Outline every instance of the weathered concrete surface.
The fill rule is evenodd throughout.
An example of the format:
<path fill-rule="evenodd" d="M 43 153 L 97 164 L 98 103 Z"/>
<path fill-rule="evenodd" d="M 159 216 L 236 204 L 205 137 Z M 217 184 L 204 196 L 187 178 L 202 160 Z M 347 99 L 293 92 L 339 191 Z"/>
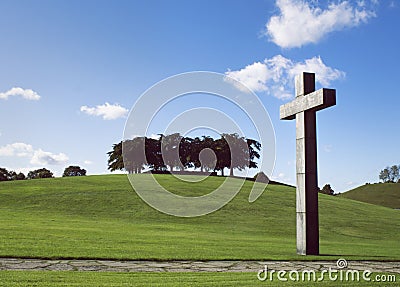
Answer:
<path fill-rule="evenodd" d="M 339 270 L 335 261 L 234 261 L 128 261 L 106 260 L 47 260 L 14 258 L 0 258 L 0 270 L 49 271 L 87 271 L 110 272 L 257 272 L 262 269 L 267 265 L 269 270 L 282 270 L 289 271 L 293 270 L 302 271 L 311 269 L 317 271 L 332 269 Z M 349 261 L 347 269 L 360 271 L 369 270 L 373 272 L 400 273 L 400 262 L 353 261 Z"/>
<path fill-rule="evenodd" d="M 299 97 L 292 101 L 280 107 L 280 119 L 289 120 L 295 119 L 296 114 L 306 110 L 311 110 L 315 112 L 335 105 L 336 104 L 335 89 L 325 89 L 325 88 L 313 92 L 309 94 L 305 97 Z"/>
<path fill-rule="evenodd" d="M 297 253 L 303 255 L 319 255 L 319 231 L 318 206 L 317 156 L 316 123 L 316 111 L 332 106 L 336 104 L 336 91 L 331 89 L 321 89 L 315 92 L 315 74 L 311 73 L 303 73 L 296 77 L 295 81 L 296 91 L 296 98 L 291 102 L 280 107 L 280 119 L 287 120 L 296 119 L 296 179 L 297 183 L 296 196 L 296 231 Z"/>

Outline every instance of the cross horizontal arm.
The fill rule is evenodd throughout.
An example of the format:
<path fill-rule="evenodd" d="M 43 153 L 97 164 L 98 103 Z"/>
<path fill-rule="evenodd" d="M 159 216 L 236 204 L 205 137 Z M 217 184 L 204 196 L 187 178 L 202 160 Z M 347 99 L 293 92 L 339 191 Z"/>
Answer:
<path fill-rule="evenodd" d="M 280 120 L 290 120 L 295 119 L 296 114 L 308 110 L 312 110 L 316 111 L 324 109 L 328 107 L 336 105 L 336 90 L 332 89 L 325 89 L 325 88 L 313 92 L 309 94 L 295 98 L 293 101 L 281 106 L 280 109 Z"/>

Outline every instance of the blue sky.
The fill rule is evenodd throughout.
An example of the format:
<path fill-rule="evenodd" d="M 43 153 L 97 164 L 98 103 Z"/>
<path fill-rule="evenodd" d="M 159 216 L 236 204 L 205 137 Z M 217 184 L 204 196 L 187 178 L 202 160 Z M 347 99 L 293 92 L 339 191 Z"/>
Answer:
<path fill-rule="evenodd" d="M 45 166 L 60 176 L 66 166 L 76 164 L 86 168 L 89 174 L 107 173 L 106 154 L 113 144 L 121 140 L 128 111 L 143 92 L 164 78 L 188 71 L 208 71 L 224 73 L 241 81 L 254 90 L 270 115 L 276 133 L 276 163 L 273 179 L 295 184 L 295 121 L 279 121 L 279 106 L 291 100 L 294 93 L 293 76 L 302 69 L 317 73 L 317 88 L 328 87 L 337 89 L 337 106 L 318 113 L 318 146 L 319 186 L 330 183 L 335 191 L 344 191 L 367 182 L 377 182 L 379 171 L 387 165 L 400 164 L 398 123 L 400 66 L 398 51 L 400 44 L 400 1 L 367 0 L 363 1 L 309 1 L 287 0 L 265 1 L 34 1 L 0 1 L 0 33 L 2 40 L 0 47 L 0 166 L 23 172 Z M 183 104 L 172 104 L 165 115 L 180 114 Z M 164 119 L 159 121 L 159 131 L 165 130 Z M 204 105 L 199 94 L 198 105 Z M 153 132 L 158 132 L 155 124 Z"/>

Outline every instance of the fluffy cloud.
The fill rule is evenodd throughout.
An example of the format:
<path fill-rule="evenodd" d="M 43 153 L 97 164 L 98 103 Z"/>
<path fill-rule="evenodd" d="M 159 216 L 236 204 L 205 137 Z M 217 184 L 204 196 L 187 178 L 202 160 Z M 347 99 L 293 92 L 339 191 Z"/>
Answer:
<path fill-rule="evenodd" d="M 25 99 L 30 100 L 39 100 L 40 98 L 40 96 L 34 91 L 30 89 L 25 89 L 18 87 L 14 87 L 9 90 L 3 93 L 0 93 L 0 99 L 4 99 L 6 100 L 9 98 L 7 97 L 16 96 L 20 96 Z"/>
<path fill-rule="evenodd" d="M 325 9 L 313 5 L 313 3 L 319 3 L 314 1 L 294 0 L 277 0 L 276 4 L 280 11 L 278 15 L 272 16 L 266 25 L 266 29 L 265 34 L 277 45 L 283 48 L 287 48 L 300 47 L 309 43 L 316 43 L 329 33 L 350 27 L 354 27 L 366 22 L 371 18 L 377 16 L 373 10 L 377 1 L 370 1 L 368 6 L 366 1 L 358 1 L 357 4 L 352 4 L 348 1 L 341 1 L 329 4 Z"/>
<path fill-rule="evenodd" d="M 84 112 L 89 115 L 98 116 L 102 116 L 104 120 L 112 120 L 124 117 L 127 115 L 128 111 L 127 109 L 123 107 L 118 104 L 113 104 L 113 105 L 106 102 L 104 105 L 98 105 L 95 107 L 81 106 L 80 111 Z"/>
<path fill-rule="evenodd" d="M 21 157 L 28 156 L 33 153 L 33 149 L 32 145 L 27 144 L 23 143 L 12 143 L 14 144 L 10 144 L 0 147 L 0 156 L 16 156 Z"/>
<path fill-rule="evenodd" d="M 277 55 L 270 59 L 266 59 L 262 62 L 256 62 L 240 70 L 234 71 L 229 70 L 224 74 L 242 83 L 255 92 L 265 92 L 278 98 L 283 99 L 293 97 L 290 92 L 290 88 L 293 87 L 294 77 L 302 72 L 312 72 L 316 73 L 316 81 L 325 86 L 329 86 L 331 82 L 344 77 L 345 73 L 339 70 L 326 66 L 320 57 L 314 57 L 303 62 L 295 62 L 280 55 Z M 237 85 L 238 89 L 243 88 L 241 85 Z"/>
<path fill-rule="evenodd" d="M 54 154 L 50 152 L 46 152 L 40 149 L 39 149 L 34 152 L 34 153 L 30 161 L 31 164 L 40 165 L 56 165 L 65 164 L 68 160 L 69 159 L 64 153 Z"/>
<path fill-rule="evenodd" d="M 36 149 L 38 150 L 33 149 L 32 145 L 24 143 L 13 143 L 0 147 L 0 156 L 9 156 L 26 157 L 31 158 L 29 163 L 36 165 L 58 165 L 66 163 L 68 161 L 68 157 L 64 153 L 54 154 L 50 152 L 43 151 L 42 149 Z"/>

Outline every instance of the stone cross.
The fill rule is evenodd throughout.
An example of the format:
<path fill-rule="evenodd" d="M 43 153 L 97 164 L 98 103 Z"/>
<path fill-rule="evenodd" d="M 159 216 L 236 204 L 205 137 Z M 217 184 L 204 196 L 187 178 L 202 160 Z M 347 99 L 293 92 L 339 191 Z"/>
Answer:
<path fill-rule="evenodd" d="M 315 91 L 315 73 L 304 73 L 296 77 L 295 83 L 296 97 L 293 101 L 281 106 L 280 109 L 280 120 L 289 120 L 296 119 L 296 179 L 297 183 L 296 194 L 296 225 L 297 253 L 301 255 L 319 255 L 319 233 L 318 210 L 318 190 L 317 167 L 316 123 L 316 111 L 321 110 L 336 104 L 336 91 L 332 89 L 322 89 Z"/>

